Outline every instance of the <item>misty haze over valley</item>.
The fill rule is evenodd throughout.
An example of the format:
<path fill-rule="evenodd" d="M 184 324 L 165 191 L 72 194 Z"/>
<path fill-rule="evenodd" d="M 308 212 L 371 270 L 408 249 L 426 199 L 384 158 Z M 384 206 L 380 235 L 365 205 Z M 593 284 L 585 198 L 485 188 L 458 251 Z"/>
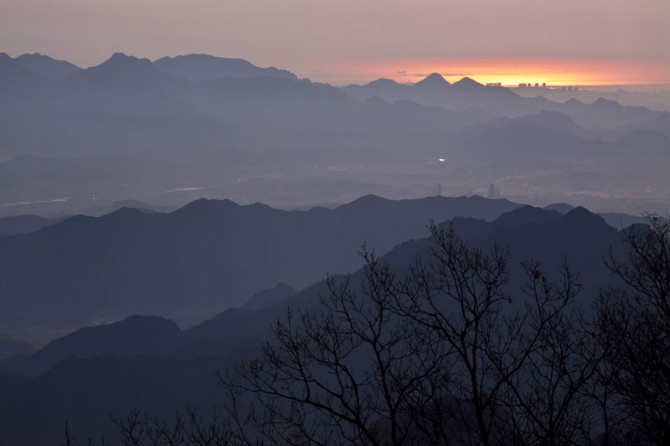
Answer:
<path fill-rule="evenodd" d="M 284 67 L 261 68 L 244 59 L 195 54 L 149 60 L 118 52 L 99 65 L 86 68 L 41 54 L 0 55 L 0 445 L 71 444 L 186 445 L 244 444 L 459 445 L 573 445 L 668 444 L 670 440 L 670 105 L 650 91 L 508 87 L 482 84 L 467 76 L 451 83 L 436 72 L 412 84 L 381 78 L 359 85 L 334 86 L 300 77 Z"/>
<path fill-rule="evenodd" d="M 133 199 L 171 211 L 199 197 L 230 199 L 242 204 L 258 202 L 285 209 L 339 205 L 371 193 L 393 199 L 422 197 L 431 195 L 504 197 L 514 201 L 543 206 L 557 202 L 586 206 L 595 211 L 619 212 L 664 211 L 670 198 L 667 186 L 670 112 L 622 105 L 602 98 L 586 104 L 574 99 L 556 103 L 540 97 L 521 97 L 505 87 L 487 87 L 467 78 L 450 85 L 436 73 L 410 86 L 383 79 L 360 86 L 337 88 L 300 79 L 287 70 L 259 68 L 243 60 L 194 55 L 158 59 L 153 62 L 118 53 L 100 65 L 85 69 L 41 55 L 0 56 L 2 136 L 0 143 L 0 216 L 35 214 L 51 217 L 84 213 L 99 215 L 114 208 L 114 202 Z"/>

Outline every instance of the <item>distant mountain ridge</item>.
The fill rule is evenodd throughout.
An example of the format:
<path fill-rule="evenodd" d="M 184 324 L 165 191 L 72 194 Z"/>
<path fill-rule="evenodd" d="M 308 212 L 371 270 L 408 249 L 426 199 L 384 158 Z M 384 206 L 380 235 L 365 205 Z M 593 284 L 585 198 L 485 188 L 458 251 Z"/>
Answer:
<path fill-rule="evenodd" d="M 613 101 L 600 98 L 589 105 L 572 98 L 563 104 L 550 101 L 542 96 L 534 98 L 522 98 L 508 88 L 493 86 L 486 86 L 466 77 L 452 84 L 448 83 L 439 73 L 433 73 L 420 81 L 411 85 L 400 84 L 388 79 L 379 79 L 364 85 L 350 85 L 341 89 L 355 99 L 364 100 L 376 95 L 388 101 L 402 100 L 412 100 L 424 105 L 437 106 L 456 111 L 462 111 L 472 107 L 478 107 L 492 111 L 500 116 L 517 117 L 548 111 L 560 112 L 569 116 L 581 126 L 593 128 L 607 127 L 611 128 L 635 122 L 639 123 L 663 115 L 665 120 L 670 122 L 670 113 L 656 112 L 640 107 L 625 107 Z"/>
<path fill-rule="evenodd" d="M 338 88 L 297 78 L 280 70 L 255 68 L 242 60 L 195 55 L 152 61 L 117 53 L 98 66 L 77 70 L 61 78 L 48 79 L 6 55 L 0 57 L 0 134 L 0 175 L 6 187 L 0 188 L 0 215 L 36 213 L 65 197 L 70 215 L 101 203 L 82 191 L 94 191 L 111 203 L 143 189 L 145 201 L 167 200 L 173 207 L 188 200 L 175 198 L 192 184 L 204 195 L 219 197 L 229 196 L 241 201 L 291 202 L 285 207 L 299 207 L 305 203 L 342 202 L 370 192 L 398 196 L 422 196 L 440 184 L 448 195 L 477 193 L 498 181 L 501 192 L 527 202 L 548 194 L 550 201 L 607 202 L 599 208 L 630 212 L 645 209 L 661 210 L 667 198 L 665 179 L 669 173 L 665 149 L 670 136 L 670 114 L 637 107 L 623 107 L 606 99 L 587 104 L 572 100 L 562 104 L 542 98 L 522 98 L 509 89 L 482 85 L 467 78 L 449 85 L 438 73 L 410 87 L 385 79 L 367 85 Z M 162 64 L 194 71 L 200 82 L 162 71 Z M 622 174 L 635 185 L 621 183 Z M 520 154 L 524 157 L 515 165 L 514 156 Z M 571 179 L 583 172 L 580 182 Z"/>
<path fill-rule="evenodd" d="M 158 92 L 165 93 L 169 90 L 183 86 L 177 78 L 156 68 L 149 59 L 142 59 L 120 53 L 116 53 L 99 65 L 74 72 L 62 79 L 61 83 L 70 88 L 79 90 L 84 89 L 85 93 L 98 95 L 104 94 L 108 91 L 115 94 L 141 94 L 145 95 L 149 92 Z"/>
<path fill-rule="evenodd" d="M 37 73 L 43 77 L 52 80 L 61 79 L 68 75 L 69 75 L 82 69 L 81 68 L 67 61 L 54 59 L 48 56 L 37 53 L 25 54 L 18 56 L 15 60 L 19 62 L 28 69 Z"/>
<path fill-rule="evenodd" d="M 38 89 L 40 91 L 48 85 L 48 81 L 41 75 L 27 67 L 22 63 L 6 54 L 0 52 L 0 92 L 2 92 L 5 98 L 11 101 L 19 99 L 24 96 L 24 90 Z"/>
<path fill-rule="evenodd" d="M 543 110 L 559 111 L 568 115 L 580 125 L 588 127 L 614 127 L 652 119 L 661 115 L 668 119 L 669 113 L 656 112 L 640 107 L 624 107 L 613 101 L 601 98 L 588 105 L 571 98 L 564 104 L 552 102 L 542 97 L 534 98 L 522 98 L 507 88 L 485 86 L 467 77 L 451 84 L 438 73 L 433 73 L 411 86 L 403 85 L 388 79 L 379 79 L 364 85 L 351 85 L 340 89 L 349 96 L 362 100 L 377 96 L 392 102 L 398 100 L 412 100 L 424 105 L 443 107 L 455 111 L 463 111 L 473 107 L 483 108 L 502 116 L 514 117 L 537 113 Z M 21 76 L 26 77 L 29 72 L 44 79 L 62 80 L 82 72 L 88 74 L 75 77 L 74 83 L 97 77 L 101 80 L 122 77 L 126 79 L 133 78 L 135 82 L 143 82 L 147 86 L 157 82 L 162 85 L 169 82 L 169 78 L 185 80 L 196 83 L 226 78 L 250 79 L 268 77 L 294 81 L 298 80 L 297 76 L 289 71 L 273 67 L 260 68 L 243 59 L 217 57 L 204 54 L 194 54 L 172 57 L 163 57 L 152 62 L 147 59 L 140 59 L 120 53 L 116 53 L 98 66 L 82 69 L 66 61 L 56 60 L 42 54 L 25 54 L 13 60 L 5 54 L 3 58 L 15 61 L 27 70 Z M 12 70 L 6 60 L 0 63 L 0 79 Z M 148 69 L 150 65 L 167 76 L 162 78 Z"/>
<path fill-rule="evenodd" d="M 226 354 L 249 343 L 257 342 L 288 304 L 294 309 L 310 307 L 318 303 L 318 297 L 328 294 L 325 286 L 320 280 L 299 291 L 283 283 L 259 292 L 239 308 L 230 308 L 198 324 L 184 329 L 181 336 L 175 326 L 159 318 L 134 317 L 106 326 L 88 328 L 67 336 L 28 358 L 5 363 L 3 369 L 32 374 L 42 373 L 59 361 L 71 355 L 86 357 L 91 355 L 113 353 L 128 357 L 140 354 L 164 355 L 194 359 L 201 355 L 215 355 Z M 556 205 L 561 212 L 526 206 L 517 207 L 502 214 L 492 222 L 470 217 L 455 217 L 440 224 L 446 230 L 452 229 L 469 244 L 485 249 L 495 243 L 499 246 L 511 248 L 510 270 L 515 280 L 514 286 L 521 286 L 521 261 L 532 259 L 541 261 L 545 272 L 550 275 L 558 275 L 564 258 L 569 261 L 572 269 L 585 275 L 581 281 L 588 289 L 591 297 L 612 278 L 602 263 L 602 256 L 607 255 L 611 246 L 616 252 L 621 241 L 620 230 L 605 222 L 603 218 L 580 207 L 572 208 Z M 380 258 L 394 266 L 400 272 L 420 256 L 430 259 L 430 241 L 426 238 L 405 240 Z M 362 205 L 379 211 L 388 204 L 386 200 L 370 196 L 347 205 L 346 213 L 359 212 Z M 144 344 L 132 345 L 130 332 L 148 332 Z M 352 284 L 359 283 L 360 271 L 352 276 Z M 222 201 L 221 205 L 232 208 L 238 205 Z M 270 208 L 256 206 L 255 210 L 260 213 Z M 164 334 L 154 336 L 156 329 Z M 206 210 L 198 205 L 200 211 Z"/>
<path fill-rule="evenodd" d="M 443 86 L 448 86 L 451 84 L 445 80 L 443 76 L 438 73 L 432 73 L 420 81 L 413 85 L 416 88 L 439 88 Z"/>
<path fill-rule="evenodd" d="M 299 291 L 283 283 L 257 293 L 240 308 L 231 308 L 181 332 L 173 322 L 154 316 L 133 316 L 111 324 L 84 328 L 53 342 L 28 358 L 8 363 L 3 368 L 33 374 L 42 373 L 69 356 L 84 358 L 104 354 L 116 354 L 127 358 L 140 355 L 190 357 L 228 352 L 252 339 L 257 341 L 262 333 L 266 333 L 272 320 L 280 317 L 286 306 L 291 305 L 293 309 L 314 307 L 327 292 L 324 283 L 318 281 Z M 580 207 L 570 209 L 565 213 L 528 206 L 522 206 L 503 213 L 493 221 L 467 217 L 456 217 L 440 223 L 441 228 L 453 231 L 469 245 L 486 249 L 496 244 L 501 247 L 509 247 L 512 256 L 509 266 L 515 286 L 520 286 L 523 276 L 519 265 L 521 261 L 532 259 L 541 261 L 543 270 L 551 277 L 560 274 L 560 268 L 564 259 L 568 260 L 573 271 L 583 275 L 581 282 L 592 300 L 600 287 L 612 279 L 601 258 L 612 248 L 616 252 L 622 241 L 621 231 L 609 226 L 603 218 Z M 404 240 L 387 253 L 379 257 L 381 262 L 388 262 L 400 275 L 419 258 L 430 263 L 431 243 L 428 237 Z M 373 196 L 350 204 L 349 212 L 364 204 L 384 206 L 384 200 Z M 350 282 L 356 289 L 360 279 L 361 271 L 354 271 Z M 231 201 L 224 206 L 236 206 Z"/>
<path fill-rule="evenodd" d="M 160 58 L 154 61 L 153 65 L 163 72 L 195 82 L 199 82 L 220 79 L 226 77 L 245 78 L 268 77 L 277 77 L 292 80 L 297 80 L 297 76 L 291 72 L 273 67 L 263 68 L 258 67 L 243 59 L 235 58 L 226 58 L 216 57 L 204 54 L 191 54 L 181 56 Z"/>

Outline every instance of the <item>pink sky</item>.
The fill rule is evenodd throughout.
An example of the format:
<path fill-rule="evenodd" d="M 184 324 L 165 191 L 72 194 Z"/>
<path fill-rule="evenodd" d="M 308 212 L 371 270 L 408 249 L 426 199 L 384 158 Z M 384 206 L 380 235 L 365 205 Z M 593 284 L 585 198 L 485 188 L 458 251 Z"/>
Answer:
<path fill-rule="evenodd" d="M 97 65 L 116 51 L 153 59 L 166 55 L 205 53 L 225 57 L 241 57 L 261 66 L 274 65 L 317 80 L 340 84 L 352 81 L 361 82 L 383 76 L 390 77 L 403 70 L 418 74 L 424 71 L 464 71 L 481 81 L 488 81 L 515 68 L 527 70 L 519 73 L 519 81 L 537 81 L 527 77 L 569 75 L 569 83 L 607 82 L 622 83 L 670 83 L 670 0 L 563 0 L 559 2 L 518 0 L 471 0 L 467 1 L 429 0 L 396 1 L 388 0 L 0 0 L 0 50 L 15 56 L 28 52 L 38 52 L 86 66 Z M 485 60 L 497 61 L 497 67 L 486 66 Z"/>

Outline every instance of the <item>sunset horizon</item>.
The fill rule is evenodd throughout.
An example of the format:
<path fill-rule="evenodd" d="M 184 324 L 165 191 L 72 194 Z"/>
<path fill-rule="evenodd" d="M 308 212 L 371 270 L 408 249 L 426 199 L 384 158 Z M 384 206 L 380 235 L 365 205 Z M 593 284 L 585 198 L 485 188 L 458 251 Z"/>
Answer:
<path fill-rule="evenodd" d="M 187 4 L 177 0 L 126 0 L 91 2 L 76 0 L 59 3 L 42 0 L 3 0 L 0 4 L 0 49 L 15 57 L 21 54 L 38 52 L 85 67 L 99 65 L 116 51 L 156 61 L 160 57 L 198 53 L 230 58 L 242 58 L 258 66 L 273 66 L 292 71 L 299 77 L 341 86 L 351 83 L 363 84 L 383 77 L 406 83 L 415 83 L 433 72 L 441 73 L 449 83 L 467 76 L 481 83 L 500 83 L 508 87 L 524 83 L 561 86 L 663 85 L 670 89 L 670 2 L 651 0 L 641 4 L 620 0 L 598 0 L 586 3 L 571 0 L 560 5 L 552 6 L 526 0 L 511 0 L 505 4 L 476 0 L 463 4 L 418 0 L 410 6 L 400 2 L 342 0 L 336 3 L 317 3 L 306 0 L 290 0 L 280 3 L 267 0 L 219 2 L 195 0 Z"/>
<path fill-rule="evenodd" d="M 646 61 L 634 62 L 611 60 L 561 59 L 534 59 L 512 58 L 502 59 L 467 58 L 421 61 L 359 62 L 352 63 L 350 67 L 341 66 L 320 70 L 305 70 L 308 78 L 340 86 L 350 83 L 363 84 L 382 78 L 394 80 L 399 83 L 410 84 L 416 83 L 436 72 L 451 84 L 465 77 L 472 79 L 482 84 L 499 83 L 505 87 L 517 87 L 521 84 L 527 85 L 544 84 L 548 87 L 616 87 L 620 86 L 659 87 L 670 90 L 670 67 L 664 63 Z"/>
<path fill-rule="evenodd" d="M 293 72 L 299 77 L 340 87 L 352 84 L 362 85 L 381 79 L 389 79 L 401 84 L 412 85 L 435 73 L 439 74 L 448 82 L 453 84 L 464 78 L 469 78 L 481 84 L 498 84 L 506 88 L 532 87 L 560 88 L 567 87 L 613 89 L 627 87 L 642 91 L 670 90 L 670 66 L 663 62 L 584 59 L 501 58 L 447 58 L 426 60 L 354 60 L 339 64 L 322 65 L 323 69 L 300 66 L 272 65 L 278 68 Z M 271 66 L 270 64 L 237 55 L 231 56 L 194 51 L 190 53 L 146 56 L 129 52 L 117 51 L 103 56 L 97 61 L 85 63 L 36 50 L 32 51 L 8 53 L 12 58 L 25 54 L 40 54 L 72 63 L 82 68 L 90 68 L 102 64 L 116 52 L 139 58 L 154 61 L 166 56 L 171 57 L 184 56 L 190 54 L 206 54 L 212 57 L 242 59 L 262 67 Z"/>

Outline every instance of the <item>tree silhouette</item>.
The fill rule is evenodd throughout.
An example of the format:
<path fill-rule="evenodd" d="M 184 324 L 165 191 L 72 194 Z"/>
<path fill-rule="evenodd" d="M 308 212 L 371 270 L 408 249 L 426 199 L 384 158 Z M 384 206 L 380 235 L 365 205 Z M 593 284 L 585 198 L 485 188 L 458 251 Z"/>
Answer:
<path fill-rule="evenodd" d="M 626 286 L 603 291 L 600 302 L 598 312 L 602 343 L 607 347 L 608 380 L 614 392 L 611 407 L 611 413 L 624 413 L 618 417 L 626 421 L 628 433 L 636 441 L 662 445 L 670 444 L 670 218 L 651 214 L 647 216 L 648 226 L 633 226 L 625 231 L 625 238 L 628 249 L 627 258 L 623 259 L 612 253 L 606 264 Z"/>
<path fill-rule="evenodd" d="M 467 246 L 452 230 L 444 231 L 432 225 L 433 254 L 427 265 L 417 263 L 402 277 L 364 249 L 365 268 L 360 285 L 328 279 L 328 296 L 322 300 L 322 312 L 290 312 L 273 326 L 274 340 L 265 344 L 262 356 L 222 378 L 229 387 L 250 394 L 255 402 L 254 416 L 252 440 L 296 444 L 504 444 L 528 437 L 547 444 L 561 444 L 561 440 L 577 431 L 575 403 L 582 388 L 593 375 L 598 358 L 577 341 L 579 322 L 566 312 L 576 294 L 575 278 L 566 266 L 561 284 L 550 283 L 534 262 L 523 265 L 529 277 L 524 298 L 518 297 L 521 310 L 513 310 L 508 286 L 508 251 L 494 246 L 489 252 Z M 553 393 L 550 401 L 545 400 L 545 391 Z"/>
<path fill-rule="evenodd" d="M 235 376 L 222 378 L 228 385 L 251 393 L 264 410 L 262 420 L 272 419 L 272 423 L 255 422 L 259 428 L 256 439 L 289 444 L 409 444 L 410 439 L 430 439 L 432 443 L 445 434 L 434 428 L 445 423 L 433 419 L 432 428 L 425 423 L 417 424 L 412 421 L 417 412 L 437 414 L 436 407 L 427 407 L 443 394 L 449 381 L 446 346 L 437 338 L 427 339 L 393 311 L 393 302 L 403 291 L 387 265 L 380 265 L 373 254 L 365 252 L 363 256 L 366 262 L 360 293 L 355 292 L 348 281 L 327 280 L 329 295 L 322 300 L 323 308 L 320 312 L 300 312 L 297 316 L 289 311 L 287 317 L 273 325 L 274 341 L 264 344 L 262 357 L 239 367 Z"/>
<path fill-rule="evenodd" d="M 452 231 L 431 225 L 433 254 L 407 268 L 390 267 L 364 248 L 362 254 L 365 264 L 361 275 L 327 279 L 327 293 L 315 309 L 291 310 L 273 324 L 271 339 L 264 343 L 261 356 L 218 375 L 227 393 L 223 413 L 207 419 L 190 410 L 171 425 L 134 411 L 127 419 L 116 419 L 125 444 L 364 445 L 570 445 L 668 444 L 670 440 L 670 305 L 670 224 L 667 217 L 649 216 L 649 226 L 628 228 L 624 233 L 629 255 L 622 261 L 613 251 L 606 263 L 623 285 L 602 290 L 594 312 L 580 306 L 577 298 L 583 289 L 566 258 L 556 281 L 549 278 L 535 260 L 521 264 L 526 278 L 520 290 L 509 285 L 509 250 L 494 246 L 487 251 L 469 246 Z"/>

